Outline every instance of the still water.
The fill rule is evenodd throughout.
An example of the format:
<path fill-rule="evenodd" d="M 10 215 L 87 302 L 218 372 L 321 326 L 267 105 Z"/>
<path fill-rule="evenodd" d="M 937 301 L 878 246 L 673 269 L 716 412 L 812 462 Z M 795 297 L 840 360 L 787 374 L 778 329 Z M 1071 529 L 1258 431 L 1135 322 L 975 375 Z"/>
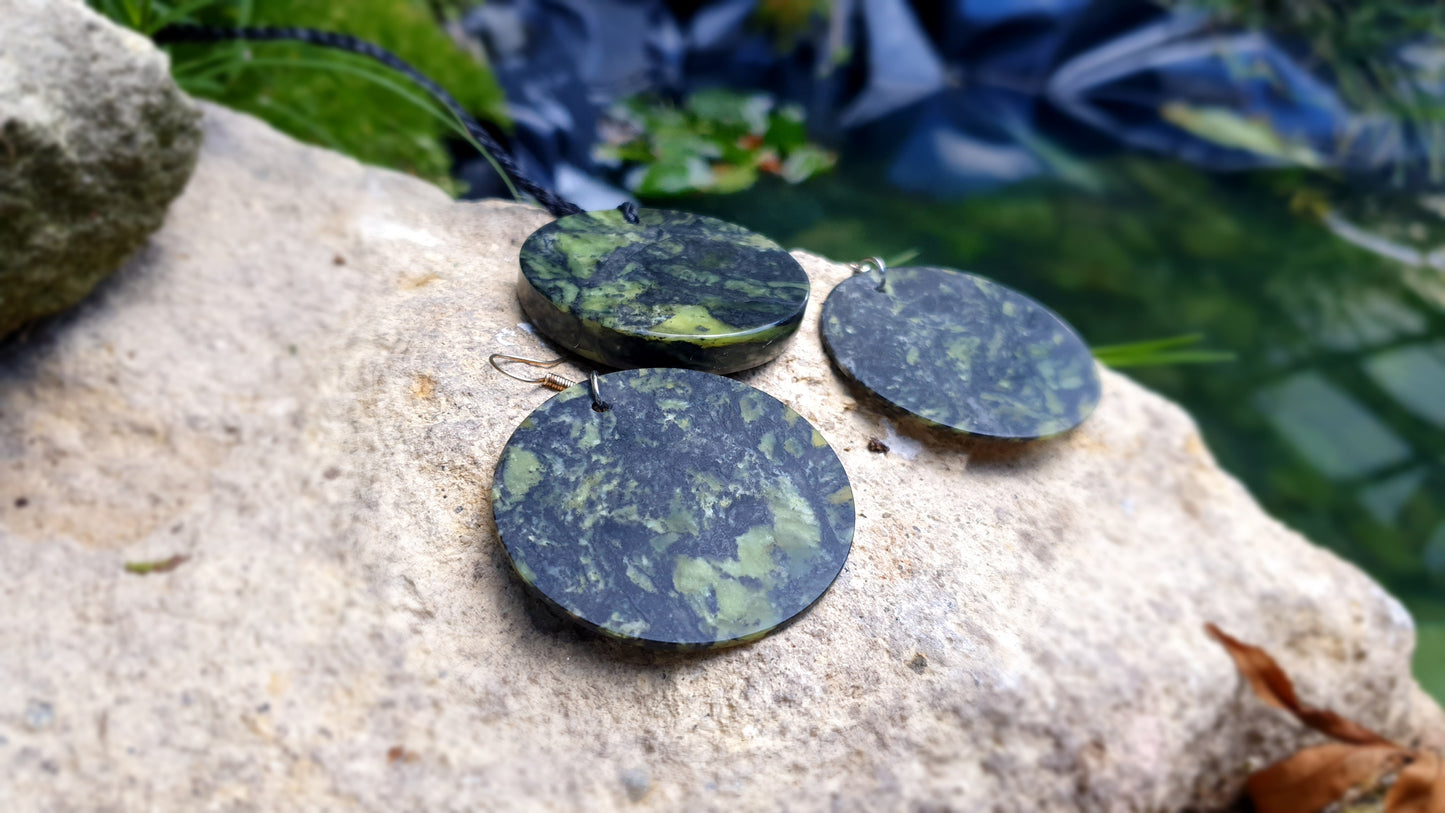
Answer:
<path fill-rule="evenodd" d="M 1244 482 L 1271 514 L 1364 568 L 1406 603 L 1420 627 L 1415 673 L 1430 692 L 1445 701 L 1445 200 L 1361 192 L 1316 176 L 1285 172 L 1216 176 L 1174 164 L 1131 159 L 1078 168 L 1068 179 L 1026 183 L 951 202 L 931 202 L 842 175 L 827 176 L 796 186 L 768 182 L 736 195 L 658 202 L 736 221 L 781 242 L 843 260 L 918 252 L 911 264 L 941 265 L 979 272 L 1021 289 L 1061 312 L 1095 347 L 1199 332 L 1206 348 L 1235 353 L 1233 362 L 1128 369 L 1127 374 L 1188 408 L 1223 466 Z"/>

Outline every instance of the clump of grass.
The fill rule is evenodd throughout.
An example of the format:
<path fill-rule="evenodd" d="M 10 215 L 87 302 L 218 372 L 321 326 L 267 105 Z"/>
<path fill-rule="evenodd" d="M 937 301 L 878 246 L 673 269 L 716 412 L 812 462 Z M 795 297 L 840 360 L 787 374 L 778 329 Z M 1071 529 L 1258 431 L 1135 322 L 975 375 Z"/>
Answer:
<path fill-rule="evenodd" d="M 346 153 L 364 162 L 403 170 L 457 193 L 444 138 L 466 135 L 460 124 L 405 78 L 359 56 L 293 43 L 234 43 L 171 45 L 173 76 L 186 92 L 259 117 L 296 138 Z M 484 120 L 505 121 L 503 93 L 480 56 L 465 51 L 446 35 L 428 3 L 421 0 L 302 0 L 296 3 L 279 0 L 90 0 L 92 6 L 118 23 L 148 35 L 169 24 L 184 23 L 224 26 L 299 26 L 346 33 L 373 41 L 397 54 L 448 89 L 471 113 Z"/>

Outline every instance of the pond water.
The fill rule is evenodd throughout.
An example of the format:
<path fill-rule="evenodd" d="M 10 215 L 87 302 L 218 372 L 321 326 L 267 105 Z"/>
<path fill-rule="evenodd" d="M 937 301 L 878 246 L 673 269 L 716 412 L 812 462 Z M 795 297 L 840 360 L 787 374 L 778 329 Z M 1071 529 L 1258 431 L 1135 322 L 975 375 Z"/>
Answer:
<path fill-rule="evenodd" d="M 867 172 L 827 176 L 794 187 L 773 181 L 736 195 L 653 202 L 737 221 L 784 244 L 844 260 L 918 252 L 911 262 L 972 270 L 1017 287 L 1062 313 L 1096 346 L 1201 332 L 1204 347 L 1235 353 L 1236 361 L 1130 369 L 1125 372 L 1189 409 L 1221 464 L 1243 482 L 1271 514 L 1367 570 L 1405 603 L 1420 625 L 1415 673 L 1430 692 L 1445 701 L 1445 250 L 1445 201 L 1356 191 L 1315 175 L 1290 172 L 1208 175 L 1181 165 L 1132 159 L 1074 166 L 1065 180 L 1029 182 L 951 202 L 932 202 L 866 181 Z"/>

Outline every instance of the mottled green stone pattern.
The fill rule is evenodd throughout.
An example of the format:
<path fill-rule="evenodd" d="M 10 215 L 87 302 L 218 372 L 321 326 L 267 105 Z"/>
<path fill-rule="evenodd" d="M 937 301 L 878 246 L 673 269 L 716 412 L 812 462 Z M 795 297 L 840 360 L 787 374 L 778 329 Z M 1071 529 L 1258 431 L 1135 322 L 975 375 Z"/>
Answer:
<path fill-rule="evenodd" d="M 720 376 L 683 369 L 637 369 L 601 376 L 600 393 L 611 409 L 598 413 L 585 383 L 563 391 L 539 407 L 515 430 L 499 461 L 491 500 L 502 543 L 522 581 L 545 602 L 583 625 L 611 637 L 652 647 L 686 649 L 724 646 L 755 640 L 789 622 L 819 599 L 838 575 L 850 550 L 855 520 L 851 486 L 839 459 L 820 434 L 794 411 L 757 389 Z"/>
<path fill-rule="evenodd" d="M 1006 439 L 1034 439 L 1060 434 L 1080 424 L 1100 400 L 1100 382 L 1091 353 L 1074 329 L 1054 312 L 1019 292 L 982 277 L 950 269 L 924 267 L 887 269 L 880 291 L 878 274 L 856 275 L 833 289 L 823 306 L 821 327 L 825 348 L 840 370 L 867 390 L 924 423 L 979 436 Z"/>
<path fill-rule="evenodd" d="M 541 332 L 568 350 L 613 368 L 683 367 L 723 374 L 749 368 L 775 358 L 796 332 L 809 298 L 809 283 L 805 272 L 792 256 L 770 240 L 738 226 L 712 218 L 667 210 L 638 209 L 638 224 L 629 224 L 617 209 L 561 217 L 530 235 L 520 250 L 519 297 L 524 311 Z"/>

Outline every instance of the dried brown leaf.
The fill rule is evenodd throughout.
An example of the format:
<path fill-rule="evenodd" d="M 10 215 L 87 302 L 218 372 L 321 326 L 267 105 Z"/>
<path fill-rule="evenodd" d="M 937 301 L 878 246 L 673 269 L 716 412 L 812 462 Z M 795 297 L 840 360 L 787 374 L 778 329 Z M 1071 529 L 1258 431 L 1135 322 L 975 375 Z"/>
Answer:
<path fill-rule="evenodd" d="M 1418 751 L 1413 754 L 1413 761 L 1401 771 L 1386 797 L 1385 808 L 1386 813 L 1445 813 L 1445 760 L 1435 751 Z"/>
<path fill-rule="evenodd" d="M 1367 785 L 1380 777 L 1388 761 L 1401 755 L 1401 750 L 1392 745 L 1358 745 L 1342 743 L 1330 743 L 1303 750 L 1250 776 L 1247 783 L 1249 793 L 1258 813 L 1314 813 L 1339 800 L 1351 789 Z"/>
<path fill-rule="evenodd" d="M 1270 705 L 1289 711 L 1307 726 L 1342 742 L 1360 745 L 1395 745 L 1382 736 L 1331 711 L 1304 705 L 1296 696 L 1291 680 L 1273 658 L 1263 649 L 1242 642 L 1225 633 L 1210 622 L 1206 627 L 1207 632 L 1226 649 L 1234 661 L 1238 670 L 1248 681 L 1257 696 Z"/>

